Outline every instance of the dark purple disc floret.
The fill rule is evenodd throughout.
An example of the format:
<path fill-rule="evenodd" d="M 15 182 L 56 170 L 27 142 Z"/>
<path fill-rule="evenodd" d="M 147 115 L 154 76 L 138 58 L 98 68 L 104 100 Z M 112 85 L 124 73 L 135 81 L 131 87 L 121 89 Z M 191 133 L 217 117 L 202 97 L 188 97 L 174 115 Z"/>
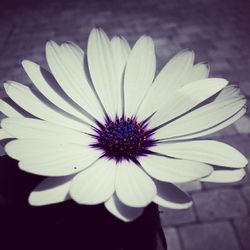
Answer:
<path fill-rule="evenodd" d="M 140 122 L 137 121 L 136 117 L 127 118 L 123 116 L 124 117 L 118 118 L 118 117 L 113 121 L 109 118 L 107 118 L 105 124 L 98 124 L 98 128 L 94 130 L 97 132 L 94 136 L 97 142 L 91 145 L 95 148 L 103 150 L 103 155 L 111 159 L 114 159 L 118 162 L 123 160 L 123 159 L 135 161 L 140 156 L 150 153 L 149 148 L 155 144 L 155 140 L 152 138 L 153 132 L 147 129 L 148 124 L 146 121 Z"/>

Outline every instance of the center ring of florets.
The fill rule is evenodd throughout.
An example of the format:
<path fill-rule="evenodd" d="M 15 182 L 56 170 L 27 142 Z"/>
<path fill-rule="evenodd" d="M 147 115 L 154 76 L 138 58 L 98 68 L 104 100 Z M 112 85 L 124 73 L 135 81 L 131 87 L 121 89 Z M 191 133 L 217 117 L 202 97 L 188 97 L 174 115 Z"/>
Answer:
<path fill-rule="evenodd" d="M 92 146 L 96 148 L 100 149 L 104 152 L 103 155 L 109 158 L 115 159 L 116 161 L 120 161 L 124 159 L 129 160 L 134 160 L 140 156 L 144 155 L 150 152 L 148 148 L 152 146 L 156 143 L 152 138 L 152 133 L 147 128 L 147 122 L 138 122 L 135 117 L 128 118 L 124 117 L 118 118 L 118 117 L 113 121 L 108 117 L 104 125 L 98 124 L 99 129 L 96 129 L 97 135 L 95 135 L 96 141 Z"/>

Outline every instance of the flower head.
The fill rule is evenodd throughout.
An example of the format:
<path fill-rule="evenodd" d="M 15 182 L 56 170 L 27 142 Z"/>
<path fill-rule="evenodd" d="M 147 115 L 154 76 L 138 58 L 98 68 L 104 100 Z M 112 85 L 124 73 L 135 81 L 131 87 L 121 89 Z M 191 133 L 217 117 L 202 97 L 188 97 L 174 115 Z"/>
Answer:
<path fill-rule="evenodd" d="M 123 37 L 115 37 L 110 40 L 101 29 L 93 29 L 90 34 L 86 53 L 74 43 L 68 42 L 59 45 L 51 40 L 46 46 L 46 57 L 51 73 L 35 63 L 25 60 L 21 63 L 33 83 L 31 87 L 9 80 L 3 85 L 9 98 L 0 102 L 0 111 L 8 117 L 1 121 L 0 139 L 8 138 L 12 140 L 5 145 L 6 154 L 19 161 L 19 167 L 23 170 L 37 175 L 49 176 L 30 194 L 29 201 L 32 205 L 43 205 L 61 202 L 70 198 L 81 204 L 95 204 L 104 203 L 107 209 L 117 217 L 125 221 L 130 221 L 140 216 L 144 207 L 153 202 L 166 207 L 180 209 L 190 207 L 192 203 L 190 196 L 178 188 L 175 184 L 197 180 L 213 182 L 232 182 L 242 179 L 247 161 L 243 155 L 231 146 L 217 141 L 198 138 L 217 131 L 231 124 L 244 114 L 246 101 L 235 86 L 227 86 L 228 81 L 220 78 L 208 78 L 209 68 L 205 63 L 194 64 L 194 53 L 190 51 L 182 51 L 170 60 L 155 78 L 156 62 L 153 40 L 147 36 L 141 36 L 132 49 Z"/>

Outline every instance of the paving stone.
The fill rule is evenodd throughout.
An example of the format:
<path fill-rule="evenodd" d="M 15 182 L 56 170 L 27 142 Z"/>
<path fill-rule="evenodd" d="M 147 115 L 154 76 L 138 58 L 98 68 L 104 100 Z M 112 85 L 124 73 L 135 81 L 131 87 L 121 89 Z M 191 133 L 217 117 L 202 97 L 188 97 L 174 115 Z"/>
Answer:
<path fill-rule="evenodd" d="M 240 250 L 240 247 L 231 224 L 227 221 L 218 222 L 202 224 L 197 224 L 185 226 L 181 227 L 179 230 L 183 245 L 184 250 Z"/>
<path fill-rule="evenodd" d="M 234 124 L 235 127 L 237 131 L 241 134 L 250 134 L 250 118 L 246 116 L 241 117 L 238 121 L 237 120 Z"/>
<path fill-rule="evenodd" d="M 174 184 L 184 191 L 188 192 L 197 191 L 201 190 L 202 188 L 202 186 L 200 182 L 198 181 L 193 181 L 195 182 L 182 183 Z"/>
<path fill-rule="evenodd" d="M 250 218 L 249 216 L 247 217 L 242 217 L 234 220 L 233 222 L 237 231 L 237 234 L 240 240 L 241 245 L 243 248 L 243 250 L 249 250 L 250 248 L 250 238 L 249 240 L 250 232 Z"/>
<path fill-rule="evenodd" d="M 244 186 L 242 189 L 243 194 L 248 203 L 249 208 L 250 210 L 250 186 Z"/>
<path fill-rule="evenodd" d="M 241 81 L 240 86 L 240 88 L 244 95 L 250 96 L 250 80 L 246 80 L 248 81 Z"/>
<path fill-rule="evenodd" d="M 217 190 L 208 191 L 206 192 L 196 193 L 192 195 L 198 218 L 202 221 L 209 221 L 219 219 L 239 217 L 248 213 L 248 209 L 246 203 L 239 190 L 235 189 L 219 189 Z"/>
<path fill-rule="evenodd" d="M 190 223 L 194 222 L 196 220 L 193 208 L 192 207 L 188 209 L 180 210 L 173 209 L 169 209 L 162 207 L 159 208 L 160 212 L 160 215 L 162 224 L 164 227 L 172 225 L 179 225 L 183 224 Z"/>
<path fill-rule="evenodd" d="M 167 241 L 168 249 L 169 250 L 182 250 L 180 243 L 180 241 L 177 230 L 176 228 L 171 228 L 172 227 L 168 228 L 164 228 L 164 233 Z"/>

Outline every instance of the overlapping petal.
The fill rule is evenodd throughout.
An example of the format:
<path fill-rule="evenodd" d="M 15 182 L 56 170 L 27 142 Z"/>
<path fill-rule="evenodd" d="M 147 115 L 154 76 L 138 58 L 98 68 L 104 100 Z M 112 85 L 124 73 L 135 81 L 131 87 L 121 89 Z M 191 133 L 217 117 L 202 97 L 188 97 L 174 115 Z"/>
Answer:
<path fill-rule="evenodd" d="M 109 199 L 113 194 L 115 190 L 115 181 L 116 171 L 117 167 L 115 162 L 110 160 L 100 159 L 92 165 L 92 166 L 78 174 L 74 178 L 71 184 L 70 189 L 70 194 L 73 199 L 77 202 L 81 204 L 85 204 L 92 205 L 101 203 Z"/>
<path fill-rule="evenodd" d="M 105 206 L 107 210 L 119 219 L 123 220 L 125 222 L 129 222 L 136 219 L 137 218 L 143 213 L 143 208 L 131 207 L 126 205 L 120 201 L 116 194 L 114 194 L 111 198 L 104 203 Z"/>
<path fill-rule="evenodd" d="M 149 87 L 151 85 L 154 78 L 156 67 L 156 62 L 154 46 L 153 42 L 151 38 L 146 36 L 142 36 L 136 43 L 132 49 L 131 53 L 130 53 L 125 71 L 124 80 L 124 92 L 125 110 L 125 114 L 129 117 L 135 115 L 136 111 L 143 99 L 146 94 Z"/>
<path fill-rule="evenodd" d="M 5 150 L 9 156 L 19 161 L 19 167 L 23 170 L 35 174 L 47 176 L 63 176 L 73 174 L 78 172 L 86 168 L 94 162 L 100 157 L 100 153 L 96 150 L 94 150 L 88 146 L 75 145 L 71 144 L 56 142 L 48 142 L 43 140 L 35 139 L 19 139 L 10 142 L 5 146 Z"/>
<path fill-rule="evenodd" d="M 157 194 L 155 198 L 154 197 L 154 202 L 161 206 L 168 208 L 175 209 L 184 209 L 189 208 L 192 204 L 192 200 L 190 196 L 173 184 L 156 180 L 153 181 L 155 182 L 157 189 Z"/>
<path fill-rule="evenodd" d="M 29 203 L 34 206 L 39 206 L 46 205 L 63 202 L 64 201 L 70 199 L 69 192 L 69 190 L 70 184 L 74 176 L 75 175 L 68 175 L 70 176 L 58 177 L 49 177 L 45 179 L 40 183 L 34 189 L 29 196 Z"/>
<path fill-rule="evenodd" d="M 179 183 L 193 181 L 207 176 L 212 173 L 213 169 L 212 167 L 206 164 L 198 162 L 193 161 L 176 159 L 172 159 L 167 157 L 154 155 L 147 155 L 149 156 L 139 158 L 140 163 L 145 171 L 151 176 L 156 179 L 161 181 L 168 182 Z"/>
<path fill-rule="evenodd" d="M 161 143 L 151 148 L 155 152 L 167 155 L 171 157 L 203 162 L 215 165 L 222 166 L 237 168 L 241 168 L 246 166 L 247 160 L 240 152 L 229 145 L 221 142 L 210 140 L 199 140 L 195 141 L 191 141 L 171 143 Z"/>
<path fill-rule="evenodd" d="M 117 171 L 115 189 L 118 197 L 121 202 L 128 206 L 135 207 L 144 207 L 148 205 L 152 201 L 156 194 L 156 188 L 154 183 L 148 175 L 140 168 L 132 162 L 123 162 L 119 163 L 118 162 Z"/>
<path fill-rule="evenodd" d="M 85 74 L 83 65 L 84 59 L 84 52 L 78 46 L 73 43 L 69 42 L 64 43 L 60 46 L 53 41 L 49 41 L 46 45 L 46 58 L 51 71 L 56 80 L 60 85 L 64 92 L 77 104 L 83 109 L 92 115 L 92 116 L 102 120 L 104 115 L 102 111 L 101 107 L 87 79 Z M 26 70 L 30 77 L 31 76 L 30 71 Z M 37 80 L 38 76 L 35 78 L 31 80 Z M 39 83 L 36 81 L 37 84 Z"/>

